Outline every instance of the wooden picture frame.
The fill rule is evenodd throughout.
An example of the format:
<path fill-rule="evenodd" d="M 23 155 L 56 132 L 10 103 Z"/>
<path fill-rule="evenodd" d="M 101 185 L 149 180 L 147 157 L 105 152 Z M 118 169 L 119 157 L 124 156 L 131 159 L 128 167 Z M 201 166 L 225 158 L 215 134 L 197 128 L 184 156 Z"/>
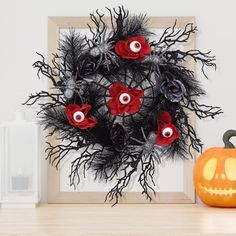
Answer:
<path fill-rule="evenodd" d="M 60 170 L 55 170 L 57 169 L 49 164 L 48 173 L 48 203 L 103 203 L 107 192 L 60 192 Z M 151 203 L 195 203 L 195 193 L 192 180 L 194 161 L 196 160 L 190 158 L 188 161 L 184 161 L 183 166 L 183 192 L 161 192 L 156 196 Z M 58 46 L 60 29 L 69 28 L 79 28 L 83 29 L 87 28 L 87 23 L 91 21 L 89 17 L 48 17 L 48 58 L 51 62 L 53 53 L 57 52 Z M 148 26 L 151 28 L 166 28 L 174 25 L 175 20 L 177 20 L 176 28 L 184 28 L 187 23 L 194 23 L 194 17 L 149 17 Z M 127 192 L 121 202 L 122 203 L 149 203 L 140 192 Z M 194 49 L 195 45 L 195 37 L 192 37 L 184 47 L 185 50 Z M 194 70 L 194 63 L 190 61 L 188 64 L 191 70 Z M 55 144 L 56 140 L 52 136 L 48 141 Z M 109 25 L 110 18 L 108 17 L 104 20 Z M 192 124 L 194 127 L 195 120 L 194 116 L 192 116 Z"/>

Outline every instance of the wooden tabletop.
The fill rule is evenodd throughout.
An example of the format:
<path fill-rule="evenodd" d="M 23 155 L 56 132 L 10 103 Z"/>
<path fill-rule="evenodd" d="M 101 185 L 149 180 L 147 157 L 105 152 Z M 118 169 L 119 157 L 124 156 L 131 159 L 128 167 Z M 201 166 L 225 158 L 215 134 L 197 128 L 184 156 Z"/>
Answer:
<path fill-rule="evenodd" d="M 79 236 L 91 235 L 106 236 L 110 235 L 115 236 L 131 235 L 142 236 L 158 235 L 162 236 L 167 235 L 176 236 L 182 235 L 186 236 L 197 235 L 224 235 L 229 234 L 236 235 L 236 209 L 229 209 L 213 208 L 192 204 L 158 204 L 154 205 L 143 204 L 117 205 L 113 208 L 109 205 L 98 204 L 90 205 L 80 205 L 68 204 L 64 205 L 50 204 L 51 205 L 44 204 L 35 209 L 0 209 L 0 236 L 15 235 L 19 236 L 26 235 L 49 236 L 53 235 L 66 236 L 74 235 Z"/>

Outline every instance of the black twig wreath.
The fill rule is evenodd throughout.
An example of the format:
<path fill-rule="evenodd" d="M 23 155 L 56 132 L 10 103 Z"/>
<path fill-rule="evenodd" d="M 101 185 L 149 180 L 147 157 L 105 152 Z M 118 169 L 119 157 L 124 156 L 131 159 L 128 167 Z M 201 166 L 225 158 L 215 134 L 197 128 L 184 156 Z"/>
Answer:
<path fill-rule="evenodd" d="M 205 93 L 194 76 L 194 72 L 189 69 L 182 63 L 190 57 L 201 64 L 202 72 L 206 78 L 205 67 L 211 67 L 216 68 L 215 57 L 197 50 L 182 51 L 171 48 L 174 44 L 187 42 L 192 34 L 196 33 L 196 27 L 191 23 L 187 24 L 183 30 L 176 28 L 176 23 L 171 27 L 167 28 L 158 40 L 149 42 L 148 36 L 152 34 L 146 27 L 146 19 L 145 15 L 131 16 L 122 6 L 117 9 L 109 9 L 111 24 L 110 30 L 104 21 L 104 15 L 98 13 L 89 15 L 96 28 L 88 26 L 92 34 L 92 39 L 87 38 L 72 30 L 60 41 L 59 54 L 55 54 L 51 66 L 46 62 L 44 57 L 39 54 L 41 59 L 32 65 L 38 70 L 38 76 L 44 75 L 53 83 L 53 93 L 44 91 L 31 95 L 25 104 L 30 106 L 36 103 L 40 106 L 39 117 L 46 130 L 50 128 L 49 135 L 59 134 L 59 140 L 68 142 L 53 146 L 48 142 L 47 157 L 50 163 L 58 168 L 59 162 L 71 152 L 79 151 L 78 157 L 71 162 L 70 184 L 76 187 L 80 182 L 81 176 L 86 175 L 87 170 L 93 170 L 95 178 L 107 181 L 116 180 L 115 186 L 108 192 L 106 200 L 117 203 L 134 175 L 138 173 L 138 181 L 147 199 L 152 200 L 151 192 L 155 193 L 155 188 L 154 176 L 157 171 L 157 166 L 165 159 L 185 158 L 192 148 L 199 152 L 202 148 L 202 144 L 189 120 L 189 112 L 194 112 L 200 119 L 209 117 L 213 118 L 222 112 L 220 108 L 206 105 L 199 104 L 196 99 Z"/>

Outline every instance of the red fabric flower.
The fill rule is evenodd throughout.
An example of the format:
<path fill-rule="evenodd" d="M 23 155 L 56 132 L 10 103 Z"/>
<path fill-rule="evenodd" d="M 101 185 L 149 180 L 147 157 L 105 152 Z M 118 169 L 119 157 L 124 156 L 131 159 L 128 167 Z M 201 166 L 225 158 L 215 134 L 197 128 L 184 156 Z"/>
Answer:
<path fill-rule="evenodd" d="M 108 107 L 112 115 L 120 115 L 126 112 L 130 114 L 133 114 L 139 111 L 141 104 L 140 98 L 144 96 L 144 91 L 142 90 L 134 89 L 130 89 L 126 87 L 122 84 L 118 82 L 113 84 L 109 90 L 109 92 L 112 98 L 108 101 Z"/>
<path fill-rule="evenodd" d="M 96 123 L 97 123 L 95 119 L 91 117 L 86 117 L 88 112 L 91 108 L 92 107 L 88 104 L 86 104 L 80 107 L 79 105 L 75 104 L 70 104 L 65 108 L 67 118 L 70 124 L 80 129 L 86 129 L 92 127 L 94 127 Z"/>
<path fill-rule="evenodd" d="M 115 52 L 121 57 L 126 59 L 141 60 L 139 61 L 143 60 L 146 55 L 150 55 L 151 51 L 151 50 L 150 46 L 146 40 L 143 36 L 134 36 L 136 37 L 132 37 L 126 40 L 122 40 L 117 42 L 115 46 Z"/>
<path fill-rule="evenodd" d="M 172 119 L 169 113 L 165 111 L 161 111 L 158 115 L 159 119 L 158 130 L 156 140 L 156 144 L 160 145 L 161 146 L 167 146 L 180 137 L 180 133 L 176 128 L 174 124 L 172 124 Z"/>

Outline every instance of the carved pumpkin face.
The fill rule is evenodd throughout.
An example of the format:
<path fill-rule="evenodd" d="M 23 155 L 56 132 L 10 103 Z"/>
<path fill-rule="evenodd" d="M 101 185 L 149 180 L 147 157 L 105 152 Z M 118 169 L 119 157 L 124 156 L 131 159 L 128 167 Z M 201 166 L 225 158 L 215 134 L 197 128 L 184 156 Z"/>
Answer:
<path fill-rule="evenodd" d="M 198 159 L 195 166 L 194 173 L 194 182 L 197 193 L 201 200 L 208 205 L 214 206 L 229 207 L 236 207 L 236 149 L 212 148 L 202 154 Z"/>

